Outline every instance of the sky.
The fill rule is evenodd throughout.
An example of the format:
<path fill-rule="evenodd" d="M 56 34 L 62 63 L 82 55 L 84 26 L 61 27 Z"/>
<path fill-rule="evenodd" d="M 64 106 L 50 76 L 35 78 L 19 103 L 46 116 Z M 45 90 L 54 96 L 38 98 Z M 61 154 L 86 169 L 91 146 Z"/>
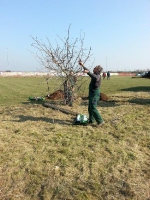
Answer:
<path fill-rule="evenodd" d="M 70 31 L 70 35 L 74 40 L 79 37 L 81 32 L 85 34 L 84 45 L 85 48 L 92 48 L 92 55 L 91 60 L 87 67 L 89 67 L 94 61 L 94 65 L 101 65 L 105 71 L 121 71 L 150 70 L 150 0 L 67 0 L 0 0 L 0 71 L 10 70 L 13 71 L 43 71 L 44 67 L 40 65 L 31 52 L 35 52 L 35 48 L 31 46 L 33 42 L 32 37 L 36 37 L 45 42 L 47 37 L 54 46 L 54 49 L 59 36 L 62 38 L 66 37 L 69 25 L 71 24 Z"/>

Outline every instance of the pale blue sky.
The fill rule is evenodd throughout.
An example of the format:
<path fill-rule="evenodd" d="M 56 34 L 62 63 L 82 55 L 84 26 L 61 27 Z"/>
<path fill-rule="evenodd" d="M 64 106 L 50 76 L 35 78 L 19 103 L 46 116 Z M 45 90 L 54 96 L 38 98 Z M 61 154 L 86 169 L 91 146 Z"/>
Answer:
<path fill-rule="evenodd" d="M 19 71 L 39 71 L 43 69 L 29 51 L 34 51 L 34 49 L 31 45 L 33 41 L 30 35 L 46 41 L 47 36 L 51 42 L 55 44 L 55 40 L 58 40 L 57 35 L 63 38 L 67 35 L 69 24 L 71 24 L 70 34 L 73 39 L 79 38 L 81 29 L 85 36 L 84 47 L 88 48 L 92 47 L 94 65 L 101 64 L 105 71 L 107 65 L 107 70 L 136 70 L 140 69 L 145 70 L 150 69 L 150 0 L 75 0 L 77 1 L 69 0 L 0 0 L 0 71 L 6 70 Z"/>

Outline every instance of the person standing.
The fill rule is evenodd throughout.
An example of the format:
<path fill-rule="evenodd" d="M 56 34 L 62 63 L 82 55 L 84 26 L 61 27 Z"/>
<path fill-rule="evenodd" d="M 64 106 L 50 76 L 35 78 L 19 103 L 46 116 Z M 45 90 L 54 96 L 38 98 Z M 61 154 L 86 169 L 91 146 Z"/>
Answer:
<path fill-rule="evenodd" d="M 106 75 L 105 71 L 104 73 L 103 71 L 103 81 L 105 79 Z"/>
<path fill-rule="evenodd" d="M 92 73 L 83 65 L 82 61 L 79 61 L 79 66 L 80 64 L 83 68 L 84 69 L 84 73 L 86 73 L 90 76 L 91 80 L 90 84 L 89 85 L 89 102 L 88 107 L 89 119 L 89 123 L 93 124 L 96 119 L 97 125 L 97 127 L 102 126 L 104 123 L 104 121 L 96 107 L 97 107 L 97 103 L 100 97 L 100 89 L 101 81 L 101 77 L 100 73 L 102 72 L 103 68 L 99 65 L 94 68 Z"/>
<path fill-rule="evenodd" d="M 107 75 L 107 80 L 110 80 L 110 72 L 108 70 Z"/>

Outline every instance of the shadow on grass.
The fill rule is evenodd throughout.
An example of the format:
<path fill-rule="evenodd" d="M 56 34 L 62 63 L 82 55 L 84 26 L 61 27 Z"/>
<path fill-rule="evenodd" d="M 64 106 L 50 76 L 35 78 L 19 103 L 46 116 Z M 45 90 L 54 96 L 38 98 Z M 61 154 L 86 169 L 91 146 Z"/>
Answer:
<path fill-rule="evenodd" d="M 44 103 L 48 103 L 47 102 L 53 105 L 60 106 L 58 105 L 63 105 L 62 102 L 54 101 L 31 101 L 27 102 L 22 102 L 22 104 L 29 105 L 27 104 L 38 105 L 44 105 Z M 99 101 L 97 106 L 104 107 L 115 107 L 120 105 L 115 104 L 119 101 L 115 101 L 114 100 L 110 101 Z M 84 101 L 86 100 L 83 100 L 80 105 L 83 106 L 88 106 L 88 100 Z"/>
<path fill-rule="evenodd" d="M 41 101 L 31 101 L 21 102 L 21 103 L 26 105 L 30 104 L 35 105 L 43 105 L 44 103 L 48 103 L 58 105 L 63 105 L 63 101 L 59 100 L 45 100 Z"/>
<path fill-rule="evenodd" d="M 27 101 L 25 102 L 21 102 L 21 103 L 26 105 L 31 104 L 37 104 L 38 105 L 43 104 L 43 101 Z"/>
<path fill-rule="evenodd" d="M 20 115 L 15 116 L 20 118 L 18 119 L 20 120 L 14 120 L 12 121 L 18 122 L 33 121 L 37 121 L 35 122 L 42 121 L 47 122 L 53 124 L 59 124 L 72 125 L 73 121 L 69 120 L 65 120 L 55 119 L 43 117 L 36 117 L 30 116 Z"/>
<path fill-rule="evenodd" d="M 115 101 L 99 101 L 97 106 L 104 107 L 116 107 L 120 105 L 117 105 Z M 88 106 L 88 101 L 82 101 L 80 105 L 83 106 Z"/>
<path fill-rule="evenodd" d="M 144 99 L 140 98 L 142 99 L 135 98 L 128 100 L 129 103 L 133 103 L 142 105 L 146 105 L 150 104 L 150 99 Z"/>
<path fill-rule="evenodd" d="M 105 107 L 116 107 L 121 105 L 119 104 L 124 104 L 128 102 L 128 103 L 132 103 L 142 105 L 146 105 L 150 104 L 150 99 L 134 98 L 132 99 L 126 99 L 114 100 L 105 102 L 103 101 L 98 102 L 98 105 L 96 106 Z M 84 101 L 81 103 L 81 107 L 83 104 L 84 106 L 88 106 L 88 101 Z"/>
<path fill-rule="evenodd" d="M 121 89 L 121 91 L 126 91 L 139 92 L 150 92 L 150 86 L 139 86 L 137 87 L 133 87 L 129 88 Z"/>

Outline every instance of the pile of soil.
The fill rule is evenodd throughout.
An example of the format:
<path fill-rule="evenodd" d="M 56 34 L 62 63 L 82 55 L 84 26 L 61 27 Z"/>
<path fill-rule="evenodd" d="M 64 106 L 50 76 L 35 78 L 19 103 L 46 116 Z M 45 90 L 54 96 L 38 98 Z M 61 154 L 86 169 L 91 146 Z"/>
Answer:
<path fill-rule="evenodd" d="M 100 101 L 108 101 L 109 99 L 109 97 L 103 93 L 100 93 Z M 82 100 L 88 100 L 88 97 L 82 97 Z"/>
<path fill-rule="evenodd" d="M 109 99 L 109 98 L 106 94 L 102 93 L 100 93 L 100 101 L 108 101 Z"/>
<path fill-rule="evenodd" d="M 58 90 L 54 92 L 55 93 L 49 94 L 47 95 L 46 98 L 52 100 L 59 100 L 64 99 L 64 92 L 62 90 Z"/>
<path fill-rule="evenodd" d="M 60 90 L 58 90 L 53 93 L 46 96 L 47 99 L 54 100 L 59 100 L 64 99 L 64 91 Z M 100 93 L 100 101 L 108 101 L 109 99 L 109 97 L 103 93 Z M 81 97 L 83 101 L 84 100 L 88 100 L 88 97 Z"/>

